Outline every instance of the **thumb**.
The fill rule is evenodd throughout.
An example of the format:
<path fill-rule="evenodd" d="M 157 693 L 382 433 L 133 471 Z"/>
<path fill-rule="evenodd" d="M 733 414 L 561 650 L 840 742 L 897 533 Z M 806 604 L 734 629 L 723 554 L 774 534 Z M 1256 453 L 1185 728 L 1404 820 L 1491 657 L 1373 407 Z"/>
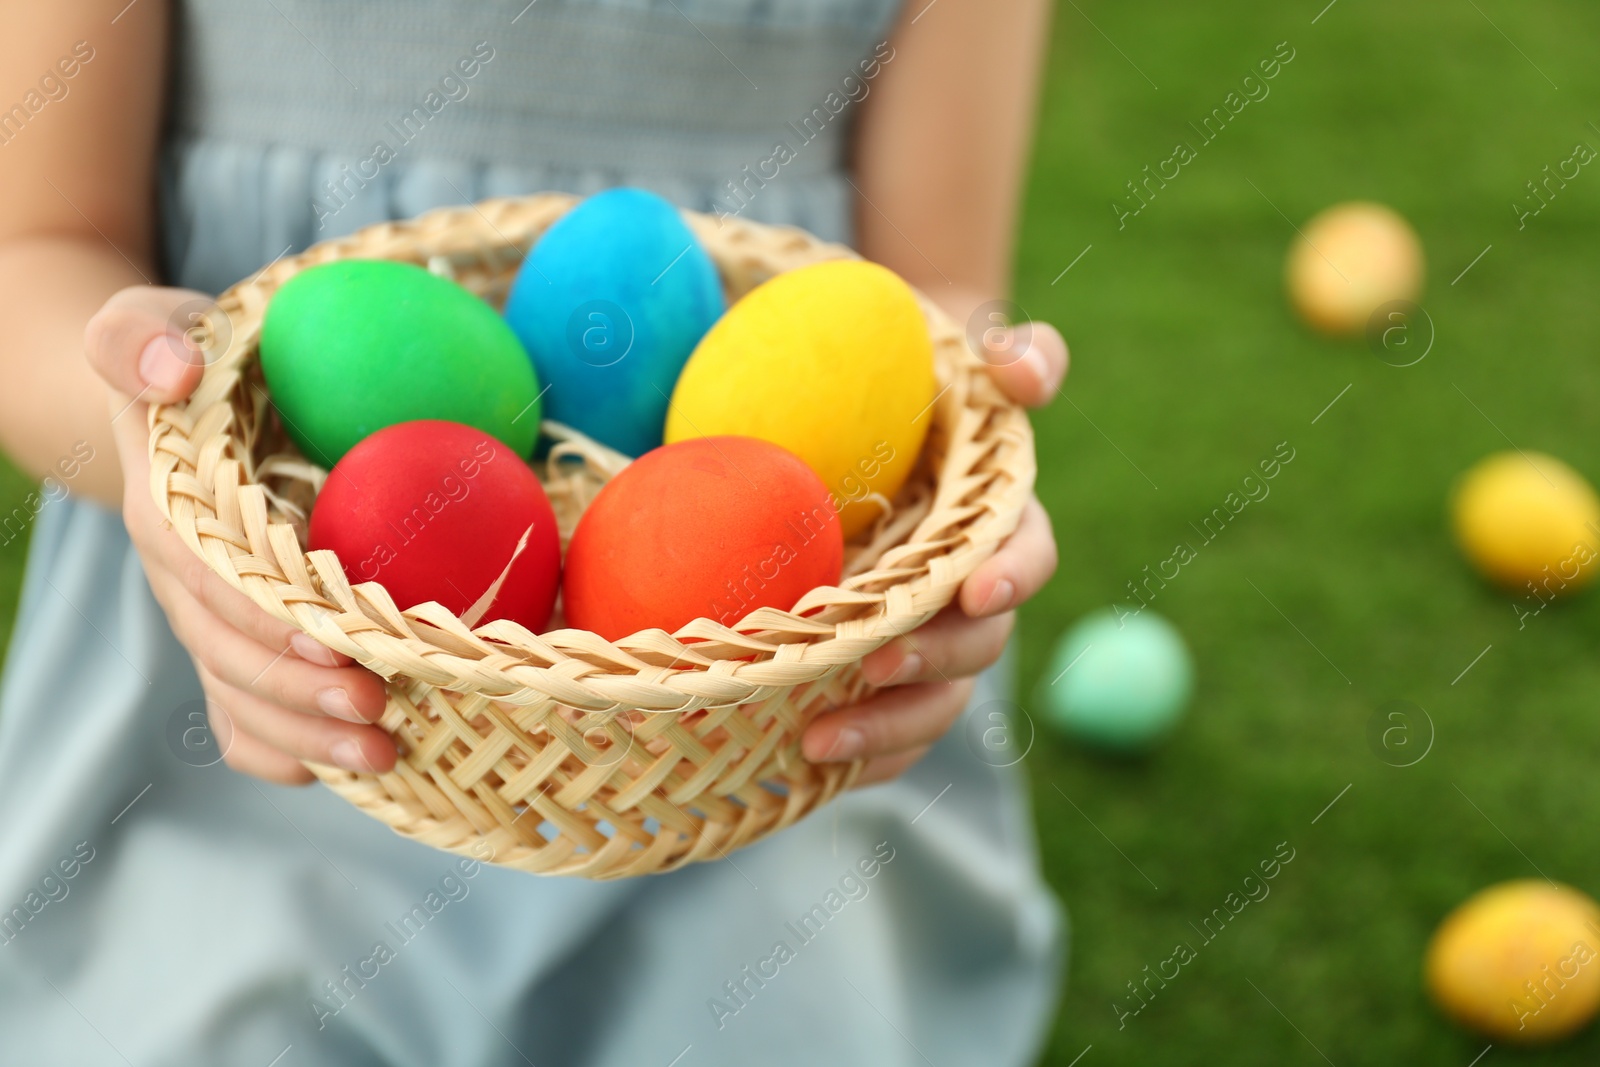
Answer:
<path fill-rule="evenodd" d="M 1066 376 L 1070 360 L 1067 344 L 1057 329 L 1048 323 L 1032 321 L 984 336 L 975 347 L 979 356 L 985 363 L 992 379 L 1012 400 L 1029 408 L 1041 407 L 1053 400 Z"/>
<path fill-rule="evenodd" d="M 85 331 L 85 349 L 90 365 L 122 398 L 115 400 L 114 412 L 136 401 L 173 403 L 189 395 L 201 379 L 204 363 L 202 354 L 185 336 L 199 321 L 199 315 L 214 302 L 202 293 L 182 289 L 139 286 L 124 289 L 112 296 L 90 320 Z"/>

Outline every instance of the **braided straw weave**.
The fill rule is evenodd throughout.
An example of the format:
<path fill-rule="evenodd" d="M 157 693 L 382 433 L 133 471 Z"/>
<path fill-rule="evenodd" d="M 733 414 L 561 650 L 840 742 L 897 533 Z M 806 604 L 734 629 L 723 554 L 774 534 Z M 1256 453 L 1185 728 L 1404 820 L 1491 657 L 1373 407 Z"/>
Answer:
<path fill-rule="evenodd" d="M 499 306 L 527 249 L 575 200 L 565 195 L 541 195 L 438 210 L 411 221 L 380 224 L 278 261 L 223 294 L 193 333 L 208 359 L 202 383 L 187 402 L 151 409 L 152 491 L 173 529 L 212 569 L 269 613 L 384 676 L 389 700 L 379 725 L 396 739 L 401 756 L 390 774 L 359 774 L 308 763 L 325 785 L 396 831 L 436 847 L 536 873 L 606 878 L 646 874 L 718 857 L 796 821 L 852 784 L 861 764 L 812 765 L 800 755 L 799 735 L 817 713 L 864 697 L 859 661 L 891 638 L 914 629 L 950 602 L 963 580 L 1015 530 L 1036 473 L 1031 430 L 1024 413 L 995 388 L 959 330 L 925 298 L 941 391 L 925 415 L 932 423 L 916 472 L 873 530 L 848 546 L 841 585 L 812 590 L 790 612 L 761 607 L 732 628 L 701 618 L 671 635 L 656 629 L 614 642 L 570 628 L 537 635 L 505 619 L 471 627 L 436 603 L 401 610 L 375 582 L 351 586 L 332 552 L 305 552 L 306 515 L 325 474 L 298 455 L 273 416 L 256 359 L 262 317 L 274 293 L 291 275 L 320 262 L 353 257 L 406 260 L 445 274 Z M 718 266 L 731 301 L 778 272 L 855 253 L 793 229 L 688 214 L 688 221 Z M 548 422 L 543 430 L 558 441 L 541 473 L 566 538 L 595 491 L 628 460 Z"/>

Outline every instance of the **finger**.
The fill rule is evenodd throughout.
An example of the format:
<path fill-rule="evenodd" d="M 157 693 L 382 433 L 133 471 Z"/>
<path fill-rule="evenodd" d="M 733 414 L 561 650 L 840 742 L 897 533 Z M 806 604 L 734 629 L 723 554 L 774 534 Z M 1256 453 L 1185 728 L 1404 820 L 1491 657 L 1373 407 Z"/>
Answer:
<path fill-rule="evenodd" d="M 301 660 L 325 666 L 346 667 L 355 661 L 325 646 L 304 632 L 269 615 L 244 594 L 230 586 L 188 547 L 169 527 L 145 488 L 147 477 L 136 484 L 129 480 L 128 495 L 124 502 L 124 521 L 147 563 L 147 571 L 166 569 L 208 612 L 275 653 L 288 649 Z"/>
<path fill-rule="evenodd" d="M 932 745 L 925 745 L 896 754 L 871 760 L 865 766 L 851 787 L 859 789 L 889 781 L 898 777 L 926 756 L 931 749 Z"/>
<path fill-rule="evenodd" d="M 862 673 L 869 684 L 880 687 L 972 676 L 987 668 L 999 658 L 1014 627 L 1014 611 L 973 620 L 952 604 L 910 634 L 896 638 L 867 656 L 863 662 Z"/>
<path fill-rule="evenodd" d="M 233 718 L 218 702 L 209 688 L 212 682 L 196 660 L 194 665 L 204 691 L 207 716 L 212 735 L 220 749 L 222 761 L 233 770 L 279 784 L 303 785 L 315 777 L 297 760 L 272 748 L 240 728 Z"/>
<path fill-rule="evenodd" d="M 360 667 L 332 668 L 307 663 L 282 651 L 274 653 L 215 617 L 177 583 L 165 580 L 159 597 L 177 636 L 194 658 L 214 676 L 236 689 L 246 690 L 274 704 L 307 714 L 332 716 L 353 723 L 370 723 L 381 717 L 387 700 L 384 684 L 376 676 Z"/>
<path fill-rule="evenodd" d="M 887 755 L 932 743 L 945 733 L 967 704 L 974 686 L 970 678 L 949 682 L 939 682 L 902 686 L 882 691 L 865 702 L 821 715 L 807 729 L 802 741 L 803 755 L 812 762 L 833 762 Z"/>
<path fill-rule="evenodd" d="M 985 359 L 992 379 L 1015 402 L 1031 408 L 1044 406 L 1057 394 L 1068 372 L 1070 361 L 1068 346 L 1059 331 L 1052 325 L 1042 322 L 1027 322 L 1012 328 L 1004 343 L 997 346 Z"/>
<path fill-rule="evenodd" d="M 189 322 L 179 321 L 183 308 L 210 300 L 202 293 L 181 289 L 138 286 L 119 291 L 90 319 L 85 331 L 85 348 L 91 366 L 117 392 L 123 394 L 123 404 L 135 398 L 159 402 L 174 402 L 187 396 L 199 382 L 203 368 L 203 356 L 184 339 Z"/>
<path fill-rule="evenodd" d="M 223 682 L 202 663 L 199 672 L 210 696 L 232 722 L 234 733 L 243 732 L 259 739 L 271 748 L 295 758 L 336 766 L 359 773 L 383 773 L 392 769 L 397 755 L 393 740 L 382 730 L 372 726 L 360 726 L 317 715 L 309 715 L 275 704 Z"/>
<path fill-rule="evenodd" d="M 306 785 L 315 780 L 315 776 L 298 760 L 273 748 L 257 738 L 235 727 L 223 754 L 223 762 L 232 770 L 281 785 Z"/>
<path fill-rule="evenodd" d="M 223 761 L 232 770 L 276 784 L 291 786 L 302 786 L 315 782 L 315 776 L 299 761 L 270 747 L 265 743 L 241 731 L 235 731 L 234 745 L 224 756 Z"/>
<path fill-rule="evenodd" d="M 978 567 L 963 583 L 959 598 L 961 609 L 974 618 L 993 615 L 1010 610 L 1035 595 L 1055 572 L 1058 560 L 1057 548 L 1048 515 L 1036 497 L 1030 499 L 1025 507 L 1017 529 L 991 558 Z"/>

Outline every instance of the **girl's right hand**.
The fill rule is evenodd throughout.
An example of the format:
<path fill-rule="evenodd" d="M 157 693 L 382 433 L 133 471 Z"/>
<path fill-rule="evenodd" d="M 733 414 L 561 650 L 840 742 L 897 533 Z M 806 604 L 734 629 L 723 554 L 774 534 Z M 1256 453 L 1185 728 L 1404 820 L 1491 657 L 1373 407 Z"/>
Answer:
<path fill-rule="evenodd" d="M 190 654 L 204 690 L 211 727 L 229 767 L 269 781 L 300 785 L 314 780 L 301 759 L 361 772 L 388 771 L 397 754 L 390 736 L 372 725 L 384 711 L 386 699 L 382 680 L 293 627 L 276 620 L 210 570 L 170 528 L 151 497 L 147 404 L 178 401 L 189 395 L 201 379 L 201 357 L 185 342 L 183 313 L 210 300 L 190 290 L 136 286 L 115 294 L 88 323 L 85 340 L 90 365 L 110 385 L 114 433 L 123 473 L 123 517 L 152 589 L 176 636 Z"/>

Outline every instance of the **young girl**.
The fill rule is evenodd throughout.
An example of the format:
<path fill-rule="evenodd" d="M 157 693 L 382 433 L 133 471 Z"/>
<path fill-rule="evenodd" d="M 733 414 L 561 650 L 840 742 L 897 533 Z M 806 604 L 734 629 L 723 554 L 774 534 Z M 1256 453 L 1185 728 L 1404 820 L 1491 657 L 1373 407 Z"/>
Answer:
<path fill-rule="evenodd" d="M 37 521 L 0 710 L 0 1015 L 7 1063 L 326 1065 L 1018 1064 L 1030 1061 L 1050 1013 L 1061 946 L 1056 910 L 1038 876 L 1020 783 L 958 719 L 1003 691 L 994 671 L 1019 603 L 1041 588 L 1056 564 L 1049 523 L 1035 501 L 1011 541 L 963 585 L 957 605 L 867 661 L 881 695 L 818 719 L 802 741 L 810 760 L 870 759 L 864 788 L 767 842 L 672 875 L 612 883 L 538 878 L 445 854 L 395 835 L 310 781 L 301 759 L 385 772 L 397 754 L 375 721 L 384 703 L 379 679 L 269 617 L 211 573 L 163 524 L 150 496 L 146 406 L 187 396 L 201 371 L 181 336 L 203 299 L 282 255 L 379 220 L 410 217 L 438 205 L 553 189 L 587 193 L 623 183 L 653 189 L 687 208 L 799 225 L 889 265 L 964 321 L 1007 289 L 1013 223 L 1047 21 L 1039 0 L 438 0 L 79 0 L 17 7 L 0 39 L 0 428 L 8 454 L 53 490 Z M 1024 404 L 1048 401 L 1066 373 L 1065 344 L 1038 324 L 993 373 Z M 192 732 L 210 729 L 226 759 L 197 758 Z"/>

